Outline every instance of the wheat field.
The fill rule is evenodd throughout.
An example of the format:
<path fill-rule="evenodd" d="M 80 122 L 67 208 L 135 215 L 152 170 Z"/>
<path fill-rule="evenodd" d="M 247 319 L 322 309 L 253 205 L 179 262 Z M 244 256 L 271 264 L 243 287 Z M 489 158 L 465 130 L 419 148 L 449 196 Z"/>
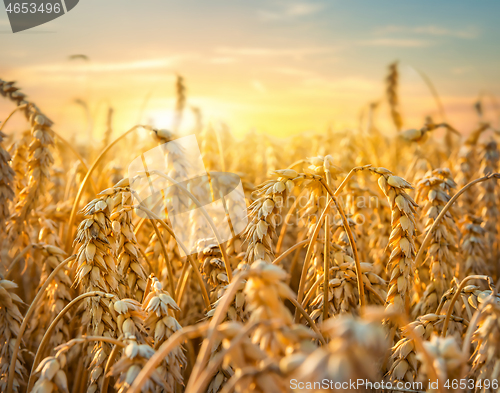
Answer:
<path fill-rule="evenodd" d="M 137 392 L 198 393 L 321 391 L 436 392 L 500 392 L 500 298 L 496 291 L 500 279 L 499 167 L 498 130 L 487 119 L 481 101 L 476 102 L 477 126 L 473 131 L 427 117 L 424 124 L 408 126 L 400 109 L 398 64 L 389 65 L 384 102 L 373 102 L 356 129 L 305 133 L 278 140 L 264 134 L 249 133 L 237 140 L 225 126 L 203 125 L 199 108 L 194 112 L 199 118 L 194 130 L 207 172 L 231 172 L 241 177 L 249 222 L 242 233 L 221 244 L 216 237 L 199 238 L 195 248 L 182 253 L 170 218 L 162 219 L 136 201 L 127 170 L 128 162 L 119 158 L 133 156 L 178 138 L 184 112 L 188 111 L 185 80 L 177 78 L 176 118 L 169 131 L 140 124 L 129 130 L 113 130 L 110 109 L 108 127 L 99 142 L 80 146 L 53 128 L 53 123 L 43 112 L 43 102 L 33 103 L 15 83 L 0 80 L 0 93 L 11 114 L 0 123 L 0 240 L 0 392 L 52 393 Z M 187 169 L 179 154 L 170 150 L 165 176 L 182 175 Z M 386 105 L 392 124 L 389 129 L 378 127 L 381 105 Z M 24 117 L 24 127 L 7 132 L 5 125 L 15 117 Z M 208 223 L 192 220 L 186 229 L 194 233 Z M 176 204 L 193 202 L 175 192 L 168 195 Z M 352 390 L 351 381 L 366 381 Z"/>

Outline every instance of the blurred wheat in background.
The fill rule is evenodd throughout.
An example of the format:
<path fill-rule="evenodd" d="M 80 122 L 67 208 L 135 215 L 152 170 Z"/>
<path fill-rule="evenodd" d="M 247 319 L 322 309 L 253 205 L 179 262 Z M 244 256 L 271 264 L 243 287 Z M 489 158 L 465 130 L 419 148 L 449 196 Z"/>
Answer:
<path fill-rule="evenodd" d="M 500 277 L 500 211 L 498 124 L 488 121 L 480 99 L 475 105 L 478 125 L 471 133 L 447 122 L 442 112 L 439 121 L 427 116 L 425 123 L 410 129 L 400 105 L 398 63 L 388 67 L 384 99 L 371 104 L 356 128 L 304 133 L 281 139 L 251 132 L 237 140 L 223 123 L 203 123 L 202 108 L 190 106 L 186 81 L 178 75 L 173 122 L 168 130 L 141 123 L 128 131 L 113 129 L 113 108 L 109 108 L 101 142 L 89 134 L 87 144 L 77 144 L 54 130 L 53 123 L 43 112 L 43 102 L 33 103 L 15 83 L 0 80 L 0 92 L 12 113 L 0 124 L 0 392 L 61 392 L 190 392 L 291 392 L 291 379 L 306 382 L 365 380 L 376 382 L 424 382 L 422 391 L 498 392 L 500 373 L 500 299 L 496 290 Z M 248 225 L 241 234 L 222 244 L 213 239 L 199 238 L 194 250 L 180 250 L 170 216 L 163 220 L 135 200 L 127 170 L 131 158 L 185 134 L 196 135 L 207 172 L 232 172 L 241 177 L 248 209 Z M 182 175 L 188 170 L 180 152 L 171 150 L 164 176 Z M 165 195 L 174 205 L 194 203 L 190 189 L 187 196 L 174 192 Z M 393 126 L 389 130 L 378 126 L 382 103 L 388 107 Z M 195 236 L 208 222 L 193 219 L 185 229 Z M 184 113 L 191 110 L 196 119 L 189 131 L 182 126 Z M 7 131 L 10 118 L 24 116 L 24 126 Z M 443 387 L 444 381 L 467 379 L 467 387 Z M 437 389 L 427 389 L 429 381 L 442 381 Z M 210 175 L 202 186 L 213 191 Z"/>

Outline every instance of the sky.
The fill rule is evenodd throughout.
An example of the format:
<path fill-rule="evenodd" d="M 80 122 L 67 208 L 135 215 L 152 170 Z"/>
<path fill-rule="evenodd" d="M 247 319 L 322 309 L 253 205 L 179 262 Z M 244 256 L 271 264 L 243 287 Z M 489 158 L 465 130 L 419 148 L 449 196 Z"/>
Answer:
<path fill-rule="evenodd" d="M 469 132 L 477 122 L 472 106 L 479 96 L 483 95 L 488 118 L 499 119 L 493 105 L 500 93 L 500 23 L 500 2 L 493 0 L 474 2 L 461 0 L 421 1 L 417 2 L 380 0 L 344 1 L 280 1 L 108 0 L 82 0 L 70 13 L 44 25 L 13 35 L 5 11 L 0 4 L 0 78 L 17 81 L 19 86 L 56 124 L 56 129 L 63 134 L 85 135 L 89 128 L 86 113 L 77 100 L 86 102 L 97 134 L 104 130 L 104 119 L 108 106 L 114 109 L 114 128 L 118 134 L 138 123 L 150 123 L 163 128 L 170 127 L 175 99 L 175 74 L 185 77 L 188 106 L 200 107 L 205 122 L 224 122 L 238 135 L 253 130 L 281 137 L 310 130 L 321 132 L 328 127 L 339 129 L 356 126 L 369 104 L 384 98 L 384 80 L 389 62 L 400 61 L 400 95 L 405 128 L 420 128 L 427 114 L 440 121 L 436 103 L 419 73 L 424 73 L 433 83 L 443 103 L 447 120 L 462 132 Z M 381 104 L 378 116 L 381 127 L 391 133 L 386 107 Z M 0 118 L 4 118 L 13 107 L 0 101 Z M 186 111 L 184 126 L 189 128 L 194 121 L 191 111 Z M 68 59 L 75 54 L 84 54 L 90 60 Z"/>

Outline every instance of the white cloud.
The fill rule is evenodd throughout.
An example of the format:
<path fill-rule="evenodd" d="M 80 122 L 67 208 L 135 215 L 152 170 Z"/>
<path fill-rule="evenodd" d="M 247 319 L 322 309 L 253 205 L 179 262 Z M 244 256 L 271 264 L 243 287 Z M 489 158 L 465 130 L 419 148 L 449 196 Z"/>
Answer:
<path fill-rule="evenodd" d="M 285 4 L 272 10 L 258 10 L 259 15 L 262 20 L 278 20 L 291 19 L 315 14 L 323 9 L 325 7 L 321 4 L 315 3 L 298 2 L 294 2 L 296 3 Z"/>
<path fill-rule="evenodd" d="M 291 85 L 291 89 L 301 94 L 305 93 L 313 95 L 318 94 L 323 94 L 330 95 L 334 92 L 346 92 L 365 93 L 374 91 L 380 87 L 380 80 L 374 80 L 359 76 L 355 76 L 333 77 L 310 70 L 302 68 L 284 67 L 277 67 L 270 70 L 271 72 L 293 78 L 294 83 Z"/>
<path fill-rule="evenodd" d="M 359 45 L 368 46 L 394 47 L 404 47 L 409 48 L 422 47 L 426 47 L 431 45 L 432 43 L 426 40 L 412 39 L 388 38 L 381 39 L 375 39 L 359 41 L 358 43 Z"/>
<path fill-rule="evenodd" d="M 470 39 L 477 38 L 479 35 L 479 31 L 474 27 L 470 26 L 466 28 L 458 30 L 449 29 L 439 26 L 432 25 L 411 27 L 407 26 L 389 25 L 376 30 L 376 34 L 390 34 L 394 33 L 411 34 L 425 35 L 432 36 L 443 36 L 459 38 Z"/>
<path fill-rule="evenodd" d="M 236 62 L 237 60 L 236 58 L 232 57 L 214 57 L 210 59 L 209 62 L 213 64 L 231 64 Z"/>
<path fill-rule="evenodd" d="M 328 47 L 290 48 L 292 49 L 284 48 L 246 47 L 221 47 L 214 50 L 218 53 L 224 56 L 230 56 L 228 57 L 237 56 L 260 57 L 290 57 L 298 59 L 308 56 L 322 54 L 330 53 L 335 49 Z"/>
<path fill-rule="evenodd" d="M 274 72 L 284 75 L 296 77 L 304 77 L 302 78 L 310 77 L 314 77 L 317 75 L 316 74 L 308 70 L 289 67 L 279 67 L 272 70 Z"/>
<path fill-rule="evenodd" d="M 267 91 L 267 89 L 263 83 L 259 80 L 254 79 L 254 80 L 251 81 L 252 87 L 257 91 L 261 93 L 266 93 Z"/>
<path fill-rule="evenodd" d="M 133 61 L 111 62 L 96 61 L 80 62 L 74 62 L 68 61 L 53 63 L 42 64 L 38 65 L 25 67 L 24 71 L 53 74 L 72 74 L 84 72 L 93 73 L 126 72 L 131 71 L 168 69 L 178 65 L 183 61 L 189 58 L 193 58 L 193 55 L 189 55 L 185 54 L 161 58 L 156 58 Z"/>
<path fill-rule="evenodd" d="M 339 78 L 335 78 L 318 75 L 319 76 L 303 79 L 300 84 L 294 84 L 290 89 L 297 94 L 315 97 L 326 96 L 356 97 L 363 96 L 371 96 L 377 93 L 380 89 L 380 81 L 358 76 L 352 76 Z"/>

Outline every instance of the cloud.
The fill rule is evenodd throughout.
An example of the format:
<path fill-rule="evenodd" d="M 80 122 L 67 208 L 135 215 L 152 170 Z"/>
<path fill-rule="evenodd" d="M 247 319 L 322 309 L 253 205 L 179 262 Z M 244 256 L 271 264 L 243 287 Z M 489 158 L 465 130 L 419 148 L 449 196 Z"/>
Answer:
<path fill-rule="evenodd" d="M 277 9 L 271 11 L 269 10 L 258 10 L 259 16 L 262 20 L 281 20 L 292 19 L 305 16 L 313 15 L 322 10 L 325 7 L 321 4 L 315 3 L 296 2 L 289 4 L 285 4 Z"/>
<path fill-rule="evenodd" d="M 97 61 L 81 62 L 72 62 L 68 61 L 62 62 L 43 64 L 25 67 L 24 71 L 39 73 L 54 74 L 76 74 L 84 72 L 87 73 L 110 73 L 136 71 L 166 70 L 170 69 L 185 60 L 194 56 L 186 54 L 184 55 L 177 55 L 168 57 L 147 59 L 135 61 L 109 62 Z"/>
<path fill-rule="evenodd" d="M 253 47 L 221 47 L 214 50 L 219 54 L 230 57 L 235 56 L 262 57 L 290 57 L 298 59 L 308 56 L 322 54 L 331 53 L 334 49 L 330 47 L 321 47 L 299 48 L 275 48 Z"/>
<path fill-rule="evenodd" d="M 319 77 L 312 79 L 307 79 L 303 82 L 305 86 L 311 89 L 313 95 L 315 90 L 323 90 L 327 94 L 331 94 L 334 92 L 341 95 L 373 93 L 375 91 L 380 88 L 380 81 L 375 79 L 369 79 L 364 77 L 354 76 L 338 78 Z"/>
<path fill-rule="evenodd" d="M 354 75 L 352 76 L 345 76 L 340 78 L 330 76 L 307 69 L 288 67 L 277 67 L 268 71 L 293 78 L 293 83 L 289 85 L 292 90 L 302 94 L 313 95 L 331 95 L 333 92 L 341 94 L 360 94 L 371 93 L 380 87 L 380 81 Z"/>
<path fill-rule="evenodd" d="M 210 58 L 209 62 L 213 64 L 231 64 L 236 62 L 237 60 L 236 58 L 232 57 L 212 57 L 214 58 Z"/>
<path fill-rule="evenodd" d="M 265 93 L 267 92 L 267 88 L 265 86 L 261 81 L 255 79 L 251 81 L 252 87 L 257 91 L 261 93 Z"/>
<path fill-rule="evenodd" d="M 296 77 L 301 77 L 305 78 L 310 77 L 314 77 L 318 74 L 312 72 L 308 70 L 289 67 L 278 67 L 272 70 L 272 71 L 277 73 L 279 74 Z"/>
<path fill-rule="evenodd" d="M 390 34 L 394 33 L 411 34 L 434 36 L 453 37 L 457 38 L 470 39 L 477 38 L 479 35 L 479 31 L 475 27 L 471 26 L 464 29 L 454 30 L 432 25 L 411 27 L 407 26 L 391 25 L 377 29 L 375 33 L 378 34 Z"/>
<path fill-rule="evenodd" d="M 388 38 L 381 39 L 375 39 L 359 41 L 357 45 L 368 46 L 393 47 L 403 47 L 407 48 L 426 47 L 431 45 L 432 43 L 426 40 L 412 39 Z"/>

